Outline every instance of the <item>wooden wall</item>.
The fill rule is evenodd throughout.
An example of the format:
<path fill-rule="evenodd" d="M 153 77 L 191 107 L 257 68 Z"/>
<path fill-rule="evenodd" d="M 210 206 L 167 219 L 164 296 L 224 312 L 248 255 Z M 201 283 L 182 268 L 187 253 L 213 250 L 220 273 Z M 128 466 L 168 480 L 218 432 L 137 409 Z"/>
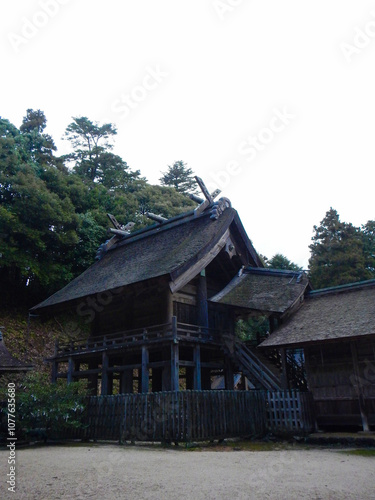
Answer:
<path fill-rule="evenodd" d="M 323 426 L 362 426 L 361 407 L 362 398 L 362 408 L 365 412 L 370 425 L 375 425 L 375 341 L 363 339 L 354 341 L 343 341 L 332 343 L 325 343 L 305 348 L 306 369 L 309 389 L 313 394 L 316 407 L 318 425 Z M 358 360 L 357 369 L 353 356 L 353 349 L 357 356 Z"/>

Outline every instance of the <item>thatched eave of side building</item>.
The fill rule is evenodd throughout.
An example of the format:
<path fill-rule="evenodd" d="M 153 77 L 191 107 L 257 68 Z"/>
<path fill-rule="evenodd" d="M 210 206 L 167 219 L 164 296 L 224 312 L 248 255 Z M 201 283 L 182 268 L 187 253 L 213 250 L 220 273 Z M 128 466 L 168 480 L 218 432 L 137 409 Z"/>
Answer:
<path fill-rule="evenodd" d="M 220 292 L 210 299 L 212 302 L 222 304 L 236 308 L 246 309 L 260 313 L 271 313 L 282 315 L 301 301 L 306 290 L 309 285 L 308 279 L 305 273 L 293 271 L 261 268 L 252 268 L 250 267 L 245 269 L 237 276 Z"/>
<path fill-rule="evenodd" d="M 262 264 L 244 229 L 236 211 L 230 207 L 225 210 L 217 219 L 212 219 L 210 209 L 197 216 L 193 211 L 144 229 L 125 237 L 114 246 L 98 261 L 62 289 L 31 309 L 34 313 L 65 307 L 69 304 L 74 304 L 82 298 L 109 291 L 162 276 L 167 276 L 175 288 L 182 287 L 185 281 L 180 277 L 190 268 L 197 274 L 215 257 L 215 253 L 222 248 L 221 244 L 230 232 L 238 235 L 243 252 L 247 254 L 246 259 L 255 266 Z"/>
<path fill-rule="evenodd" d="M 24 372 L 29 371 L 33 368 L 31 364 L 26 364 L 17 359 L 13 356 L 11 354 L 5 345 L 0 333 L 0 374 L 7 372 Z"/>
<path fill-rule="evenodd" d="M 345 341 L 355 340 L 362 337 L 375 336 L 375 280 L 368 281 L 339 286 L 320 290 L 312 291 L 308 293 L 302 306 L 289 320 L 273 333 L 259 347 L 297 347 L 315 343 Z"/>

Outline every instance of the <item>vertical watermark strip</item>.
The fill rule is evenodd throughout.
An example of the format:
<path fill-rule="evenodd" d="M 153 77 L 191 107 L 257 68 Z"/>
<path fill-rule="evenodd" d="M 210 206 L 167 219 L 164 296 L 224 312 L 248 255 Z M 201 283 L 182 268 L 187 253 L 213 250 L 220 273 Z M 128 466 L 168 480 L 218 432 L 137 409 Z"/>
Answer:
<path fill-rule="evenodd" d="M 8 412 L 7 414 L 8 418 L 8 435 L 7 440 L 8 442 L 7 447 L 9 454 L 8 459 L 9 471 L 7 474 L 7 479 L 8 491 L 15 493 L 16 483 L 16 443 L 17 439 L 16 434 L 16 391 L 14 383 L 8 383 L 8 398 L 7 402 L 8 404 L 7 408 Z"/>

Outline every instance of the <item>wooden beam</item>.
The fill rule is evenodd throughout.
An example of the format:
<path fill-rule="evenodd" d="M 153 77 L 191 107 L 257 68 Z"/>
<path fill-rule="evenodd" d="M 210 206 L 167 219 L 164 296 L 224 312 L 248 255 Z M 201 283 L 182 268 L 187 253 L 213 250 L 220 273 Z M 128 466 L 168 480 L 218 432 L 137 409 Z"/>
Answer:
<path fill-rule="evenodd" d="M 141 362 L 136 364 L 128 365 L 123 365 L 113 366 L 108 368 L 108 372 L 115 372 L 120 373 L 126 370 L 140 369 L 142 366 Z"/>
<path fill-rule="evenodd" d="M 189 198 L 197 203 L 201 204 L 201 203 L 205 202 L 203 201 L 205 200 L 199 197 L 194 194 L 189 194 Z"/>
<path fill-rule="evenodd" d="M 107 216 L 111 222 L 113 224 L 114 228 L 121 230 L 122 228 L 121 224 L 119 224 L 115 217 L 111 214 L 107 213 Z"/>
<path fill-rule="evenodd" d="M 208 190 L 203 181 L 200 177 L 196 176 L 195 175 L 195 179 L 199 186 L 201 190 L 207 201 L 211 204 L 212 204 L 214 200 Z"/>
<path fill-rule="evenodd" d="M 160 223 L 167 221 L 168 219 L 159 215 L 154 214 L 150 212 L 146 212 L 146 216 L 152 220 L 153 220 Z"/>

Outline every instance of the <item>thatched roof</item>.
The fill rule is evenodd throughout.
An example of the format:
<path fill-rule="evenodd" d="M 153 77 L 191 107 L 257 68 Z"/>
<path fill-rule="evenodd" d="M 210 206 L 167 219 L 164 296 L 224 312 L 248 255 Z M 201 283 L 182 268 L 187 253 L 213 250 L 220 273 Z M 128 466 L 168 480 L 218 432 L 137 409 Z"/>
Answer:
<path fill-rule="evenodd" d="M 308 285 L 308 280 L 306 275 L 302 272 L 257 268 L 248 268 L 243 270 L 242 274 L 233 278 L 231 282 L 220 292 L 209 300 L 213 302 L 266 313 L 278 313 L 283 314 L 297 302 L 298 302 L 303 295 Z"/>
<path fill-rule="evenodd" d="M 283 325 L 261 344 L 261 347 L 286 346 L 301 346 L 309 343 L 345 340 L 349 340 L 365 336 L 375 335 L 375 279 L 369 281 L 310 292 L 306 297 L 305 301 L 298 311 Z"/>
<path fill-rule="evenodd" d="M 32 365 L 26 365 L 22 362 L 18 360 L 10 354 L 9 350 L 6 347 L 2 339 L 0 339 L 0 373 L 5 372 L 23 371 L 27 371 L 32 369 Z"/>
<path fill-rule="evenodd" d="M 107 252 L 102 259 L 94 264 L 66 286 L 44 301 L 36 306 L 31 310 L 36 311 L 49 308 L 102 292 L 115 289 L 153 278 L 166 275 L 173 280 L 205 256 L 210 257 L 210 251 L 223 236 L 229 227 L 235 227 L 240 235 L 249 255 L 249 261 L 254 265 L 262 265 L 259 258 L 246 234 L 236 211 L 232 208 L 227 208 L 215 221 L 211 217 L 211 212 L 207 211 L 198 216 L 191 212 L 150 227 L 127 236 Z"/>

